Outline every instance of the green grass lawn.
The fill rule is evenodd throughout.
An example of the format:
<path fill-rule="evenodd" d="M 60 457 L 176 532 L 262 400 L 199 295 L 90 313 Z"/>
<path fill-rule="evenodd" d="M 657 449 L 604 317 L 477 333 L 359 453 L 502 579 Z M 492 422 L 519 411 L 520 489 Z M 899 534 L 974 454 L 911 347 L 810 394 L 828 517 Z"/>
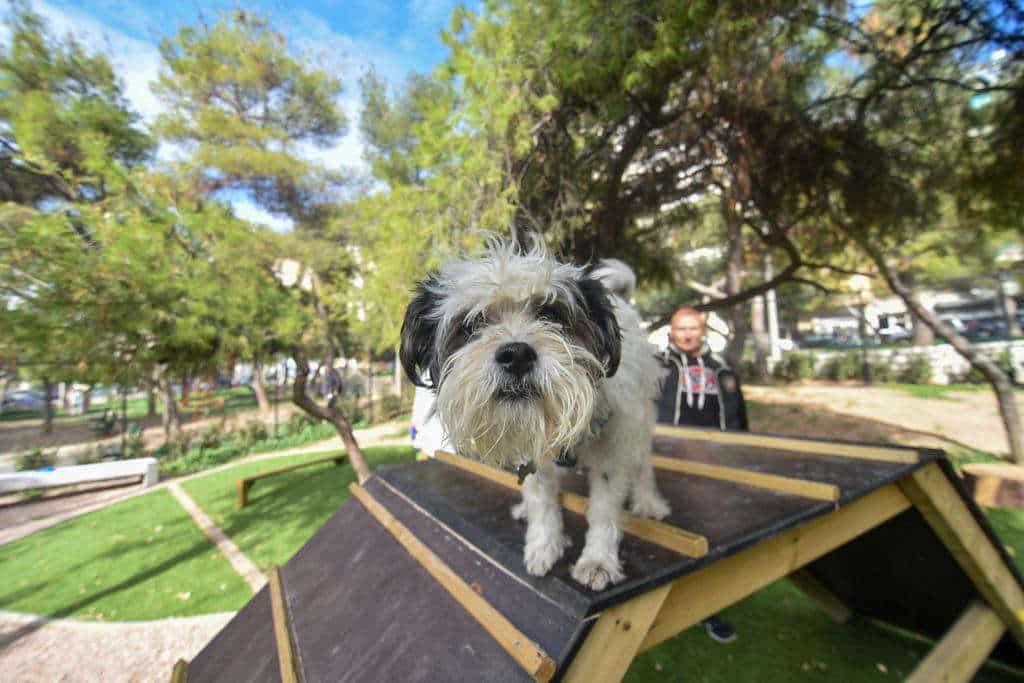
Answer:
<path fill-rule="evenodd" d="M 167 491 L 159 491 L 119 503 L 0 547 L 0 609 L 33 613 L 53 618 L 64 617 L 110 621 L 144 620 L 237 610 L 252 596 L 249 588 Z"/>
<path fill-rule="evenodd" d="M 853 683 L 904 680 L 930 648 L 929 644 L 877 626 L 868 621 L 855 618 L 845 624 L 835 623 L 788 581 L 780 580 L 722 612 L 738 631 L 738 640 L 724 646 L 709 639 L 702 626 L 696 626 L 638 657 L 628 671 L 625 681 L 632 683 L 663 681 L 683 681 L 699 683 L 755 683 L 765 681 L 812 681 Z M 977 683 L 1021 681 L 1023 677 L 988 664 L 973 680 Z"/>
<path fill-rule="evenodd" d="M 991 391 L 991 387 L 987 384 L 964 384 L 930 385 L 899 383 L 886 383 L 879 386 L 899 390 L 918 398 L 947 400 L 956 401 L 948 394 L 956 392 L 974 392 Z"/>
<path fill-rule="evenodd" d="M 186 482 L 182 485 L 188 493 L 249 558 L 264 570 L 271 565 L 283 565 L 350 496 L 347 486 L 357 480 L 351 467 L 327 463 L 300 469 L 256 482 L 249 494 L 249 504 L 241 511 L 235 509 L 237 495 L 235 482 L 242 477 L 324 457 L 338 451 L 326 451 L 248 463 Z M 371 467 L 409 461 L 415 457 L 415 448 L 410 447 L 371 447 L 364 450 Z"/>

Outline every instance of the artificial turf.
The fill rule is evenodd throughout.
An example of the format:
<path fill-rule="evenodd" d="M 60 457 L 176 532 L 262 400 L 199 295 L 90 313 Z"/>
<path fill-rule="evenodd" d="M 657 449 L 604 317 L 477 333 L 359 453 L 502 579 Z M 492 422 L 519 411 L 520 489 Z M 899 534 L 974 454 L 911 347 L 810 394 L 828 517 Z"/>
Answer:
<path fill-rule="evenodd" d="M 252 596 L 249 587 L 167 491 L 158 491 L 124 501 L 0 547 L 0 609 L 38 614 L 52 618 L 71 617 L 82 619 L 122 621 L 145 620 L 237 610 Z"/>

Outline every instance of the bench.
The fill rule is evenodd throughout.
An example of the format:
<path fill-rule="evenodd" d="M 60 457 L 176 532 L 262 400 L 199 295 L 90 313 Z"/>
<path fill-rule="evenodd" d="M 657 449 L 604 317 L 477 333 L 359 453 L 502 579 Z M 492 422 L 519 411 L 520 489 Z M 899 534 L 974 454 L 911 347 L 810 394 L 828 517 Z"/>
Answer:
<path fill-rule="evenodd" d="M 49 470 L 24 471 L 0 474 L 0 494 L 11 493 L 35 489 L 42 489 L 128 478 L 138 476 L 145 487 L 151 487 L 159 481 L 159 470 L 156 458 L 149 457 L 119 461 L 62 467 Z"/>
<path fill-rule="evenodd" d="M 239 511 L 245 507 L 248 501 L 248 493 L 254 483 L 259 480 L 267 478 L 298 469 L 330 461 L 333 461 L 335 465 L 339 465 L 348 458 L 345 452 L 334 455 L 276 469 L 247 477 L 237 480 L 236 484 L 237 494 L 238 494 L 236 507 Z"/>

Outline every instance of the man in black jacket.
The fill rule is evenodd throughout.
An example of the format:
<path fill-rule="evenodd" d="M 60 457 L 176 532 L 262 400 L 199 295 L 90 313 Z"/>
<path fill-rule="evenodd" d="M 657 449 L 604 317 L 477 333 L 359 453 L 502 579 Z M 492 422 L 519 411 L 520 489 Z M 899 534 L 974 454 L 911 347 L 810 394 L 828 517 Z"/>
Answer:
<path fill-rule="evenodd" d="M 664 368 L 661 393 L 659 397 L 657 422 L 685 426 L 711 427 L 723 430 L 748 431 L 747 414 L 738 376 L 725 364 L 724 360 L 709 351 L 704 344 L 706 330 L 703 316 L 693 308 L 683 307 L 676 311 L 671 320 L 668 348 L 658 356 Z"/>
<path fill-rule="evenodd" d="M 677 310 L 671 320 L 668 347 L 658 357 L 664 369 L 657 409 L 657 422 L 665 424 L 748 431 L 746 408 L 738 376 L 718 357 L 705 347 L 706 326 L 702 314 L 694 308 L 684 307 Z M 703 622 L 710 637 L 718 642 L 727 643 L 736 639 L 736 632 L 728 622 L 715 615 Z"/>

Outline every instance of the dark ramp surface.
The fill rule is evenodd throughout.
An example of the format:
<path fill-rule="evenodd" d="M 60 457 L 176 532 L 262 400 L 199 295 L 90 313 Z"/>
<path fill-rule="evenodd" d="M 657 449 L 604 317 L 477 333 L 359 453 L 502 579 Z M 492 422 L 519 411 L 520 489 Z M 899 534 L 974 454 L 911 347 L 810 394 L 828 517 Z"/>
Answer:
<path fill-rule="evenodd" d="M 520 492 L 440 461 L 409 463 L 377 471 L 364 489 L 472 589 L 565 672 L 600 611 L 703 567 L 713 571 L 715 562 L 820 517 L 897 480 L 942 456 L 937 451 L 919 451 L 918 463 L 902 464 L 828 455 L 828 443 L 821 442 L 822 454 L 780 450 L 767 439 L 763 448 L 658 436 L 654 449 L 665 456 L 835 484 L 842 488 L 839 504 L 684 473 L 658 471 L 658 486 L 673 508 L 667 523 L 707 537 L 710 551 L 702 558 L 689 557 L 626 533 L 620 549 L 627 580 L 595 594 L 573 582 L 569 570 L 583 548 L 586 522 L 581 515 L 564 512 L 565 528 L 574 544 L 546 577 L 528 576 L 522 562 L 525 524 L 512 519 L 509 508 L 520 500 Z M 347 502 L 282 569 L 283 590 L 291 613 L 297 659 L 306 681 L 500 681 L 531 680 L 514 659 L 357 499 Z M 933 637 L 940 636 L 979 593 L 918 512 L 912 508 L 808 565 L 808 570 L 857 612 Z M 277 654 L 266 588 L 190 664 L 188 681 L 277 681 Z M 996 654 L 1011 663 L 1024 662 L 1020 648 L 1006 638 Z M 563 481 L 565 490 L 587 495 L 585 476 L 570 472 Z M 974 517 L 988 530 L 984 516 L 971 504 Z"/>

